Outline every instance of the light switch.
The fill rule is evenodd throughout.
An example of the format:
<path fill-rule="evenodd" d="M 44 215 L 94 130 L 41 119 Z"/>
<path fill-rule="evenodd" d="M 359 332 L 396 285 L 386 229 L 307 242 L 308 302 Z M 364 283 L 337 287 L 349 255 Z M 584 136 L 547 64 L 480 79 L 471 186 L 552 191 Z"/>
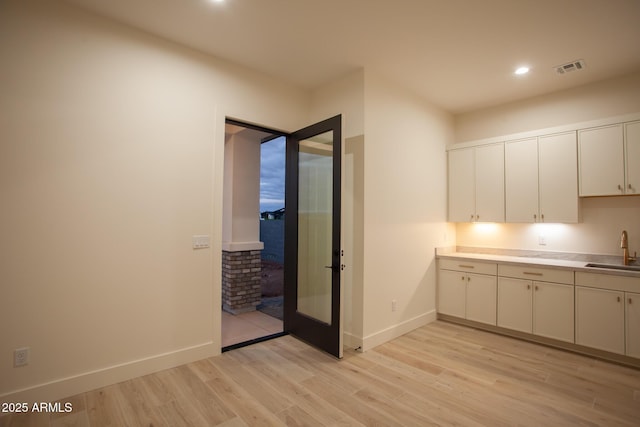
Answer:
<path fill-rule="evenodd" d="M 193 235 L 192 238 L 192 245 L 193 249 L 198 249 L 209 248 L 210 246 L 210 239 L 209 235 Z"/>

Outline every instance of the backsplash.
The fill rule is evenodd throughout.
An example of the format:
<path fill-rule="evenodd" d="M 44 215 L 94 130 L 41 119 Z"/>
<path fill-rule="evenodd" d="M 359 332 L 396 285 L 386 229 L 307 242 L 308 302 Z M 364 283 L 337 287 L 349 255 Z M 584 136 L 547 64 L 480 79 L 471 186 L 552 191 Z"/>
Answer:
<path fill-rule="evenodd" d="M 616 259 L 622 256 L 620 245 L 621 230 L 627 230 L 629 237 L 629 248 L 632 254 L 636 251 L 640 252 L 640 196 L 585 198 L 581 199 L 581 222 L 577 224 L 550 224 L 546 223 L 526 224 L 482 223 L 456 223 L 456 245 L 460 247 L 524 251 L 544 254 L 548 258 L 553 252 L 612 256 Z"/>

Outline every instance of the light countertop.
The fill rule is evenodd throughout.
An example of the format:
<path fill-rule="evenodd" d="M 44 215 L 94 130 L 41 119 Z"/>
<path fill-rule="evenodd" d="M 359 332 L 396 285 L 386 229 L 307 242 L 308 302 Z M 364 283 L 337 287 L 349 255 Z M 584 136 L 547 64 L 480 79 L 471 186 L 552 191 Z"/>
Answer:
<path fill-rule="evenodd" d="M 588 258 L 588 255 L 567 254 L 563 258 L 561 253 L 553 253 L 553 257 L 545 258 L 545 253 L 538 253 L 522 251 L 522 255 L 501 254 L 499 250 L 491 251 L 496 253 L 477 252 L 469 251 L 461 251 L 454 249 L 445 248 L 441 249 L 439 247 L 436 251 L 436 257 L 443 259 L 463 259 L 481 261 L 496 262 L 506 264 L 529 266 L 536 266 L 550 268 L 568 269 L 592 273 L 597 273 L 621 276 L 636 277 L 640 279 L 640 271 L 631 271 L 614 269 L 591 267 L 586 267 L 588 263 L 622 264 L 622 258 L 617 262 L 604 262 L 595 255 L 593 260 L 577 260 L 571 258 Z"/>

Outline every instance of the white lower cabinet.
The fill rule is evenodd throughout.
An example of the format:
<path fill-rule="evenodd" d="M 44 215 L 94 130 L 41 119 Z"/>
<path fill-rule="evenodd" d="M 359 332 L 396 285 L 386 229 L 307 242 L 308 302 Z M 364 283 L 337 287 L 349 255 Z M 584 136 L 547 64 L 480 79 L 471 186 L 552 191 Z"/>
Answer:
<path fill-rule="evenodd" d="M 500 277 L 498 281 L 498 305 L 497 326 L 528 333 L 532 333 L 532 304 L 531 281 L 509 278 Z"/>
<path fill-rule="evenodd" d="M 438 312 L 456 317 L 465 318 L 466 306 L 466 278 L 465 274 L 457 271 L 443 270 L 439 270 L 438 303 Z"/>
<path fill-rule="evenodd" d="M 635 293 L 625 292 L 626 314 L 626 355 L 631 357 L 640 358 L 640 293 Z"/>
<path fill-rule="evenodd" d="M 531 268 L 515 266 L 500 265 L 498 283 L 498 307 L 497 326 L 554 339 L 570 342 L 574 342 L 574 297 L 573 272 L 538 268 Z M 529 277 L 559 281 L 563 283 L 546 282 L 529 279 Z"/>
<path fill-rule="evenodd" d="M 582 345 L 619 354 L 625 354 L 625 339 L 624 292 L 577 286 L 575 290 L 576 298 L 576 343 Z"/>
<path fill-rule="evenodd" d="M 460 262 L 448 260 L 440 260 L 438 287 L 438 312 L 444 314 L 487 324 L 496 325 L 496 264 L 489 264 L 473 262 Z"/>
<path fill-rule="evenodd" d="M 533 334 L 568 342 L 574 342 L 574 285 L 569 285 L 552 283 L 534 282 L 533 305 Z"/>
<path fill-rule="evenodd" d="M 640 358 L 640 293 L 635 291 L 640 288 L 640 278 L 581 272 L 576 272 L 576 328 L 576 343 L 579 344 L 636 358 Z"/>
<path fill-rule="evenodd" d="M 489 324 L 496 325 L 496 277 L 477 274 L 467 274 L 466 304 L 466 319 Z"/>
<path fill-rule="evenodd" d="M 498 314 L 497 325 L 501 327 L 564 341 L 574 342 L 574 304 L 573 285 L 540 282 L 518 279 L 500 277 L 498 281 Z"/>
<path fill-rule="evenodd" d="M 640 360 L 640 278 L 622 275 L 603 274 L 537 265 L 502 264 L 452 259 L 439 259 L 438 264 L 438 313 L 535 335 L 634 358 Z"/>

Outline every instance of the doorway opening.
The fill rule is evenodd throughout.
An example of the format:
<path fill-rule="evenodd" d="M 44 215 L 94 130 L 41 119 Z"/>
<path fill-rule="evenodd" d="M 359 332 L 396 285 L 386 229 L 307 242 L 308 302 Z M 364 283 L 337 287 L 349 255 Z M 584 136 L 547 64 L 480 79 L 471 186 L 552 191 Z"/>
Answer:
<path fill-rule="evenodd" d="M 342 315 L 341 272 L 346 266 L 341 262 L 345 252 L 341 249 L 341 188 L 342 116 L 338 115 L 288 134 L 230 120 L 226 121 L 225 131 L 222 236 L 222 351 L 232 349 L 288 333 L 337 357 L 342 358 Z M 277 275 L 277 251 L 265 251 L 265 236 L 260 233 L 261 226 L 274 224 L 283 219 L 281 237 L 283 258 L 282 275 L 284 283 L 263 292 L 261 279 L 272 279 Z M 275 149 L 279 166 L 269 167 L 267 161 L 261 166 L 261 146 Z M 276 181 L 282 182 L 278 195 L 269 197 L 268 185 L 271 169 L 280 171 Z M 266 319 L 271 326 L 264 328 L 252 319 Z M 261 187 L 265 188 L 263 210 L 260 209 Z M 263 300 L 263 293 L 266 298 L 280 299 L 278 304 L 268 304 L 274 300 Z M 282 169 L 286 169 L 286 180 L 282 179 Z M 265 159 L 270 158 L 265 147 Z M 286 193 L 286 213 L 283 206 Z M 261 182 L 261 168 L 265 171 Z"/>
<path fill-rule="evenodd" d="M 225 127 L 224 203 L 223 214 L 222 291 L 222 351 L 227 351 L 284 334 L 283 319 L 284 289 L 284 212 L 286 135 L 280 132 L 227 119 Z"/>

